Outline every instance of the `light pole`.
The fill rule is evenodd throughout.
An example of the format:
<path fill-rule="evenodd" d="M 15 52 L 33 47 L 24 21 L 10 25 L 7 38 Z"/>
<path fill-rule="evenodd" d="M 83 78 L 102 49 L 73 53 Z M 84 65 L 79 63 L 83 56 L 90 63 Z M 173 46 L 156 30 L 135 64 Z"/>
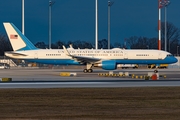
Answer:
<path fill-rule="evenodd" d="M 110 49 L 110 8 L 113 4 L 115 2 L 108 1 L 108 49 Z"/>
<path fill-rule="evenodd" d="M 22 0 L 22 34 L 24 34 L 24 0 Z"/>
<path fill-rule="evenodd" d="M 166 9 L 170 3 L 170 0 L 163 0 L 162 2 L 161 0 L 161 5 L 166 8 L 164 9 L 165 11 L 165 16 L 164 14 L 165 18 L 165 26 L 164 24 L 165 28 L 164 36 L 165 42 L 165 51 L 167 51 L 167 21 L 166 23 L 167 15 L 167 10 Z M 169 43 L 169 53 L 170 51 L 170 41 Z"/>
<path fill-rule="evenodd" d="M 49 49 L 51 49 L 51 9 L 52 5 L 56 2 L 50 0 L 49 3 Z"/>
<path fill-rule="evenodd" d="M 98 0 L 96 0 L 95 5 L 96 3 L 95 8 L 95 13 L 96 11 L 95 15 L 96 13 L 95 20 L 96 24 L 95 25 L 95 49 L 98 49 Z"/>
<path fill-rule="evenodd" d="M 167 9 L 166 11 L 167 6 L 171 3 L 170 2 L 169 0 L 166 0 L 165 7 L 165 51 L 167 51 L 167 21 L 166 23 L 167 15 Z M 169 53 L 170 51 L 170 41 L 169 43 Z"/>
<path fill-rule="evenodd" d="M 177 46 L 177 56 L 180 56 L 178 54 L 178 50 L 179 46 Z"/>

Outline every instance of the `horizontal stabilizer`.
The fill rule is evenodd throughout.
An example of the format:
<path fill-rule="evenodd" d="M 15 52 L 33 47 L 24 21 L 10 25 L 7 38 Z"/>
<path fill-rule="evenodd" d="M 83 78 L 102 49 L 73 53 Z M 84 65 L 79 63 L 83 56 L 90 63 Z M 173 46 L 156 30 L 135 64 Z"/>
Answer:
<path fill-rule="evenodd" d="M 20 53 L 10 52 L 5 52 L 5 54 L 10 54 L 14 56 L 26 56 L 28 55 Z"/>

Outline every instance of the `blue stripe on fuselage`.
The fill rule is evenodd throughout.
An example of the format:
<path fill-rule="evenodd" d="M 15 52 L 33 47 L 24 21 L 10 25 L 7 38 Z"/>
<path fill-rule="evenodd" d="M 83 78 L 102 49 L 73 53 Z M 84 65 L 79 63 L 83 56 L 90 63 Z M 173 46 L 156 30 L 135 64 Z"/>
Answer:
<path fill-rule="evenodd" d="M 80 65 L 80 63 L 70 59 L 29 59 L 31 60 L 27 60 L 27 61 L 39 63 L 46 64 L 62 65 Z"/>
<path fill-rule="evenodd" d="M 116 63 L 119 64 L 167 64 L 176 63 L 177 61 L 177 59 L 173 56 L 168 56 L 164 59 L 158 59 L 160 60 L 155 59 L 157 60 L 149 59 L 145 60 L 135 59 L 127 60 L 129 59 L 120 60 L 116 60 Z"/>
<path fill-rule="evenodd" d="M 177 59 L 173 56 L 167 56 L 165 59 L 161 60 L 154 60 L 150 59 L 152 60 L 148 59 L 147 60 L 133 59 L 129 60 L 127 59 L 123 59 L 115 60 L 116 62 L 116 64 L 167 64 L 176 63 L 177 61 Z M 28 60 L 27 58 L 27 61 L 40 63 L 45 64 L 63 65 L 81 65 L 80 63 L 75 61 L 76 60 L 68 59 L 30 59 Z"/>

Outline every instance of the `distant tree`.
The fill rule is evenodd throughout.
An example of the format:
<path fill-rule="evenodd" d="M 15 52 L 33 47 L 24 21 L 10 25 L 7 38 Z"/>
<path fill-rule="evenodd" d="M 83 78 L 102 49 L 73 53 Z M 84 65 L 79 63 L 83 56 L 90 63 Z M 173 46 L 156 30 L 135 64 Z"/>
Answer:
<path fill-rule="evenodd" d="M 0 56 L 4 56 L 4 52 L 7 51 L 12 51 L 12 48 L 10 43 L 7 37 L 8 36 L 6 36 L 2 34 L 0 34 Z"/>
<path fill-rule="evenodd" d="M 156 38 L 149 38 L 147 48 L 150 49 L 158 49 L 158 39 Z"/>
<path fill-rule="evenodd" d="M 89 42 L 83 41 L 83 43 L 85 47 L 85 48 L 92 49 L 93 47 L 93 45 Z"/>
<path fill-rule="evenodd" d="M 157 49 L 157 38 L 152 38 L 142 37 L 132 36 L 134 37 L 129 37 L 131 38 L 126 39 L 126 41 L 129 47 L 130 45 L 131 49 Z"/>
<path fill-rule="evenodd" d="M 68 47 L 71 43 L 73 46 L 73 48 L 78 49 L 76 48 L 84 49 L 86 47 L 82 44 L 84 43 L 80 40 L 77 40 L 73 42 L 69 42 Z"/>
<path fill-rule="evenodd" d="M 51 49 L 58 49 L 58 45 L 54 43 L 51 44 Z"/>
<path fill-rule="evenodd" d="M 101 39 L 103 40 L 99 40 L 98 43 L 98 48 L 101 49 L 102 48 L 103 49 L 107 49 L 108 47 L 108 40 L 106 39 Z"/>
<path fill-rule="evenodd" d="M 73 42 L 69 41 L 67 45 L 69 46 L 70 44 L 74 47 L 72 48 L 79 49 L 77 48 L 84 49 L 86 48 L 89 49 L 93 48 L 92 44 L 89 42 L 78 40 L 77 40 Z"/>
<path fill-rule="evenodd" d="M 139 36 L 138 41 L 136 45 L 136 48 L 143 49 L 147 49 L 148 44 L 149 45 L 148 41 L 149 43 L 149 39 L 146 37 L 140 37 Z"/>
<path fill-rule="evenodd" d="M 115 48 L 123 48 L 123 45 L 121 43 L 117 42 L 115 42 L 113 46 Z"/>
<path fill-rule="evenodd" d="M 65 42 L 61 41 L 62 40 L 58 40 L 56 43 L 58 49 L 63 49 L 63 47 L 61 46 L 65 45 L 66 46 Z"/>
<path fill-rule="evenodd" d="M 169 22 L 167 22 L 167 33 L 166 31 L 167 37 L 167 47 L 168 51 L 170 51 L 172 53 L 176 53 L 176 48 L 178 45 L 180 38 L 180 29 L 178 28 L 173 24 Z M 166 23 L 162 22 L 161 25 L 161 29 L 162 33 L 161 31 L 162 41 L 162 47 L 164 47 L 165 39 L 164 35 L 165 37 L 165 26 L 164 24 Z"/>
<path fill-rule="evenodd" d="M 34 45 L 38 48 L 45 49 L 49 47 L 43 42 L 38 42 Z"/>
<path fill-rule="evenodd" d="M 132 48 L 130 49 L 136 49 L 138 47 L 136 46 L 138 41 L 138 37 L 137 36 L 133 36 L 131 37 L 126 39 L 126 44 Z"/>
<path fill-rule="evenodd" d="M 73 44 L 75 44 L 74 42 L 70 41 L 68 41 L 66 45 L 68 47 L 70 47 L 71 44 L 74 48 Z M 64 42 L 64 44 L 65 44 L 65 43 Z M 77 45 L 75 45 L 75 46 L 76 46 Z"/>

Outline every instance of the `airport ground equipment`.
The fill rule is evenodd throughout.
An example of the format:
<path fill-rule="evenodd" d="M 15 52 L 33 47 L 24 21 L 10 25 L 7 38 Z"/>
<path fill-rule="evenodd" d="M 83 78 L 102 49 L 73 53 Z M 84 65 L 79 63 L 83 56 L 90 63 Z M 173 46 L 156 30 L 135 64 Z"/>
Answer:
<path fill-rule="evenodd" d="M 7 64 L 11 67 L 16 67 L 17 66 L 12 59 L 0 59 L 0 63 Z"/>
<path fill-rule="evenodd" d="M 0 81 L 3 82 L 11 82 L 12 80 L 12 78 L 0 78 Z"/>
<path fill-rule="evenodd" d="M 77 76 L 77 73 L 65 72 L 60 72 L 60 76 L 68 77 L 73 76 Z"/>
<path fill-rule="evenodd" d="M 164 68 L 168 68 L 168 64 L 161 64 L 157 66 L 157 68 L 161 68 L 159 69 Z M 157 64 L 149 64 L 148 63 L 147 68 L 152 69 L 156 68 L 156 65 Z"/>
<path fill-rule="evenodd" d="M 103 77 L 123 77 L 137 79 L 152 80 L 158 80 L 160 78 L 164 78 L 165 80 L 166 76 L 167 75 L 160 75 L 159 73 L 149 72 L 145 75 L 146 74 L 142 75 L 137 74 L 139 75 L 131 74 L 128 73 L 130 72 L 123 72 L 125 73 L 121 72 L 117 73 L 110 72 L 108 73 L 98 73 L 98 76 Z"/>
<path fill-rule="evenodd" d="M 119 66 L 117 67 L 124 69 L 130 68 L 137 69 L 138 68 L 138 64 L 119 64 Z"/>

